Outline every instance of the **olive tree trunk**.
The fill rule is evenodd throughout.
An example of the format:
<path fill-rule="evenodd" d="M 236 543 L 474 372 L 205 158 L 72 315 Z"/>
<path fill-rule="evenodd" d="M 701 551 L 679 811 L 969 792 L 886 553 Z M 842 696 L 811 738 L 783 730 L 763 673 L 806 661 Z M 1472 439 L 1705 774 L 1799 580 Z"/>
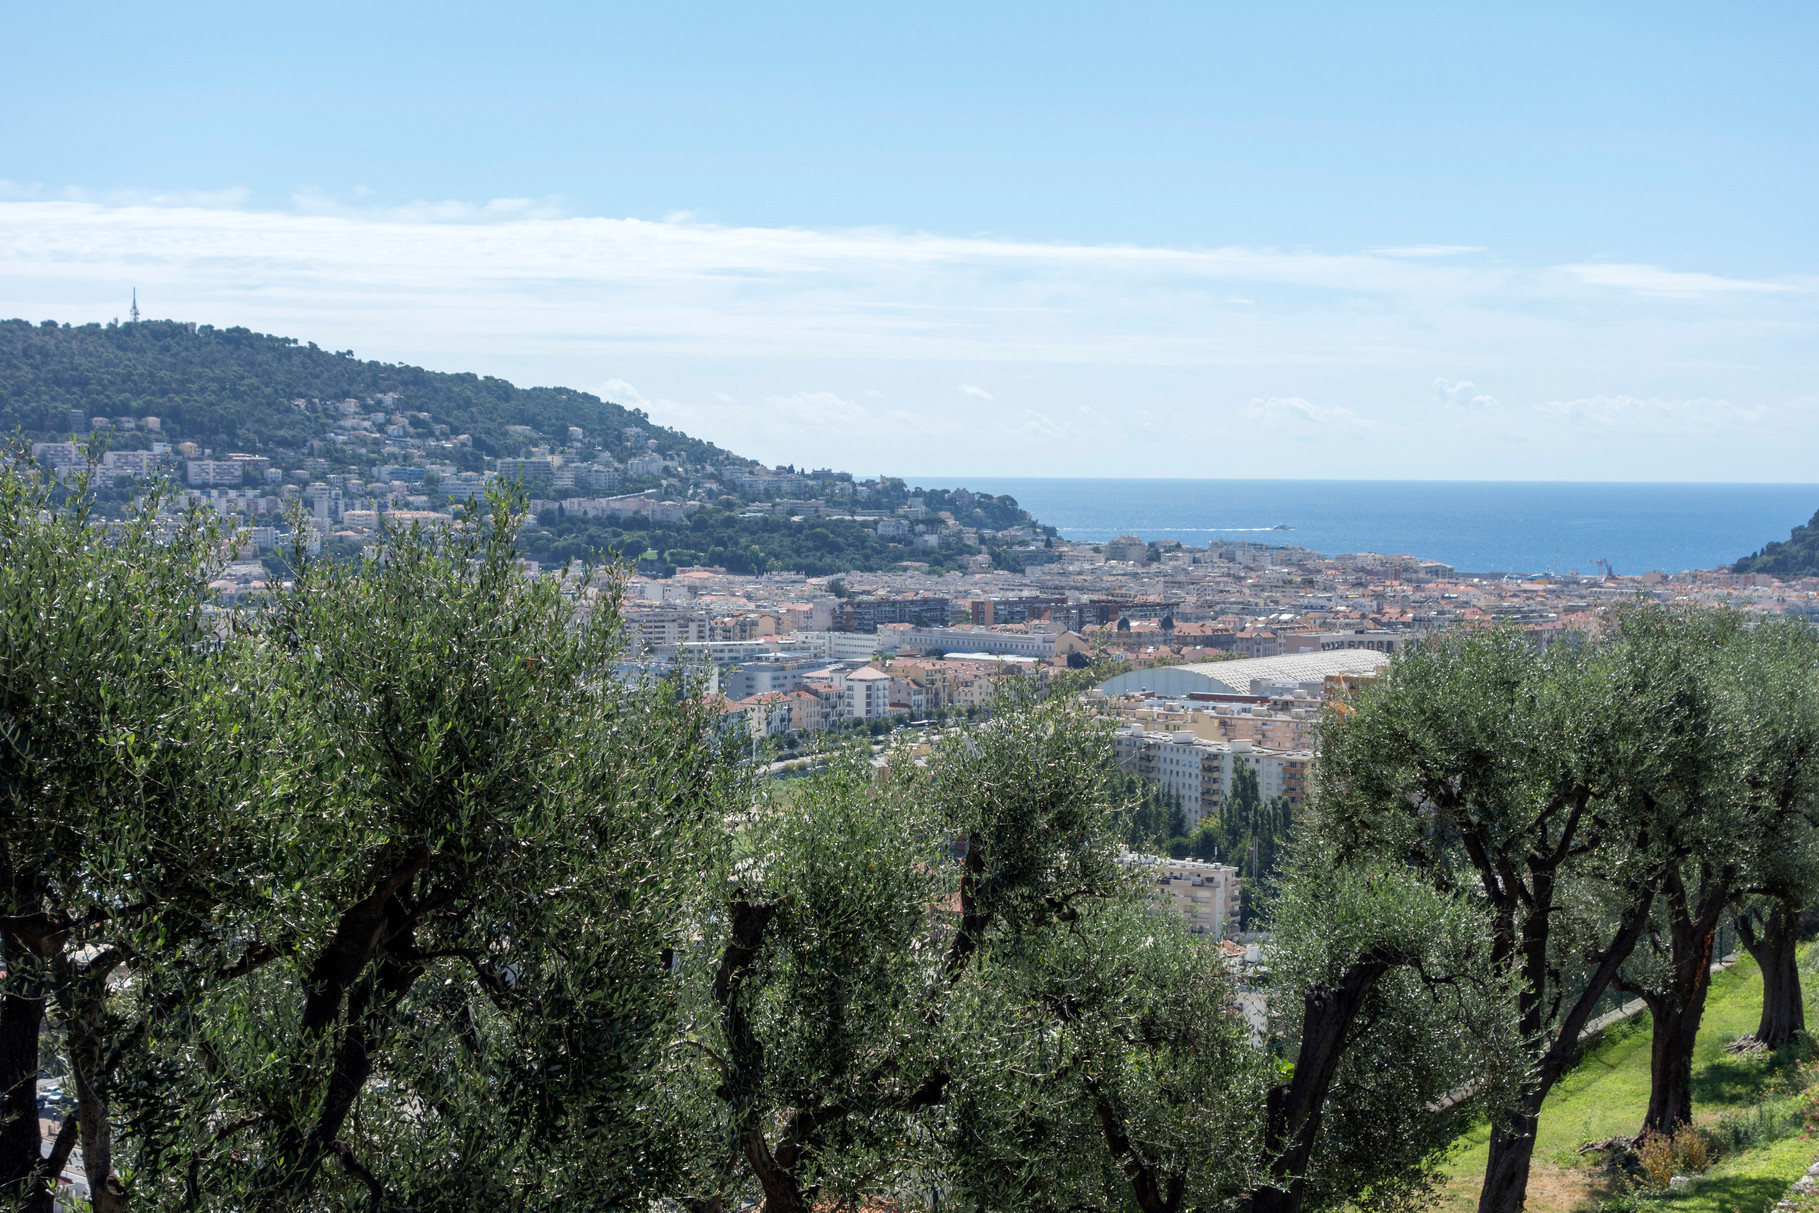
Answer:
<path fill-rule="evenodd" d="M 1795 907 L 1782 900 L 1776 900 L 1766 910 L 1734 912 L 1733 916 L 1742 942 L 1760 967 L 1763 979 L 1763 1000 L 1756 1038 L 1769 1048 L 1779 1048 L 1805 1029 L 1803 999 L 1797 964 L 1799 914 Z"/>
<path fill-rule="evenodd" d="M 1291 1083 L 1273 1088 L 1268 1094 L 1266 1147 L 1271 1155 L 1271 1181 L 1255 1189 L 1251 1196 L 1251 1213 L 1299 1213 L 1307 1163 L 1320 1128 L 1321 1112 L 1343 1055 L 1348 1033 L 1368 992 L 1393 964 L 1388 958 L 1372 958 L 1350 965 L 1336 987 L 1315 986 L 1306 991 L 1300 1047 Z"/>
<path fill-rule="evenodd" d="M 1701 883 L 1701 892 L 1695 901 L 1678 871 L 1670 870 L 1661 891 L 1667 927 L 1668 979 L 1662 987 L 1650 988 L 1619 981 L 1619 988 L 1645 999 L 1653 1018 L 1650 1101 L 1641 1131 L 1670 1134 L 1692 1119 L 1691 1085 L 1693 1053 L 1709 989 L 1717 925 L 1730 899 L 1730 891 L 1709 875 Z"/>
<path fill-rule="evenodd" d="M 50 1213 L 52 1202 L 41 1168 L 42 1140 L 36 1102 L 40 1027 L 44 1014 L 44 998 L 23 996 L 10 990 L 0 996 L 0 1198 L 31 1213 Z"/>
<path fill-rule="evenodd" d="M 1649 896 L 1641 895 L 1629 907 L 1609 945 L 1600 953 L 1582 991 L 1561 1020 L 1554 1036 L 1539 1058 L 1531 1077 L 1523 1087 L 1517 1110 L 1494 1122 L 1478 1213 L 1519 1213 L 1524 1208 L 1539 1112 L 1551 1088 L 1579 1057 L 1580 1041 L 1597 1003 L 1616 981 L 1619 969 L 1638 945 L 1648 919 Z M 1544 916 L 1532 916 L 1524 923 L 1523 962 L 1531 968 L 1531 979 L 1521 996 L 1525 1029 L 1538 1034 L 1544 1022 L 1541 996 L 1547 985 L 1532 974 L 1547 964 L 1547 923 Z"/>
<path fill-rule="evenodd" d="M 1526 1188 L 1531 1168 L 1539 1106 L 1545 1095 L 1544 1091 L 1526 1091 L 1518 1112 L 1492 1127 L 1488 1160 L 1481 1190 L 1479 1210 L 1521 1210 L 1526 1202 Z"/>

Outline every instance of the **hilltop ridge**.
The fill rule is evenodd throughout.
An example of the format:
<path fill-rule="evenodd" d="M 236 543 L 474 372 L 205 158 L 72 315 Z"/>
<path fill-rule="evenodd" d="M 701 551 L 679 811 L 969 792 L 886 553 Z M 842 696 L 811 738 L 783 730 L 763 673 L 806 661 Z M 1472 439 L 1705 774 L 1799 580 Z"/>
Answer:
<path fill-rule="evenodd" d="M 330 351 L 294 338 L 168 320 L 75 326 L 0 320 L 0 427 L 46 438 L 68 432 L 70 409 L 108 418 L 157 415 L 172 441 L 187 439 L 210 447 L 270 454 L 296 448 L 333 431 L 332 417 L 312 416 L 298 401 L 397 397 L 401 409 L 430 414 L 453 433 L 466 433 L 481 456 L 516 455 L 536 444 L 540 435 L 579 426 L 598 449 L 623 453 L 630 449 L 623 430 L 636 425 L 662 454 L 707 461 L 731 455 L 714 444 L 653 423 L 645 413 L 566 387 L 521 387 L 497 377 L 431 371 L 417 366 L 356 359 L 351 351 Z M 535 433 L 511 432 L 511 426 L 528 427 Z"/>
<path fill-rule="evenodd" d="M 0 320 L 0 429 L 32 440 L 42 459 L 66 467 L 78 458 L 73 441 L 99 429 L 109 453 L 101 504 L 121 507 L 147 475 L 174 474 L 228 513 L 282 515 L 289 499 L 303 498 L 344 553 L 365 545 L 350 529 L 388 511 L 440 511 L 479 495 L 496 482 L 523 482 L 535 515 L 522 540 L 531 559 L 560 562 L 604 553 L 659 575 L 680 566 L 710 566 L 745 573 L 787 569 L 811 576 L 917 567 L 932 571 L 1023 567 L 1014 549 L 1035 550 L 1051 535 L 1006 495 L 912 488 L 896 477 L 856 480 L 850 473 L 764 464 L 650 419 L 646 412 L 567 387 L 522 387 L 500 378 L 359 359 L 289 337 L 170 320 L 76 325 Z"/>

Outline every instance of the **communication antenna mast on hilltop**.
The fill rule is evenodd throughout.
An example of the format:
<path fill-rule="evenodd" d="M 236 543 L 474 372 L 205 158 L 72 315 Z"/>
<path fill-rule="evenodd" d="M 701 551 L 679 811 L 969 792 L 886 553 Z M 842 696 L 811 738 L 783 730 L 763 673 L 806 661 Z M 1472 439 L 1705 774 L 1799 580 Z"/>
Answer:
<path fill-rule="evenodd" d="M 140 320 L 140 311 L 137 305 L 136 298 L 136 286 L 133 291 L 132 302 L 129 315 L 131 322 L 136 323 Z"/>

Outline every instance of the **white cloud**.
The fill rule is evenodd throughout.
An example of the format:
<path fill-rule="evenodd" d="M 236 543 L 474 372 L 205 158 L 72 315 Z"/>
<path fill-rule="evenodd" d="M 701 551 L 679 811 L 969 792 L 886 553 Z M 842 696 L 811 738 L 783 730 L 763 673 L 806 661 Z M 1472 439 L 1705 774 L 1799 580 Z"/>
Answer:
<path fill-rule="evenodd" d="M 1144 408 L 1133 408 L 1122 411 L 1123 428 L 1128 434 L 1141 440 L 1154 442 L 1167 440 L 1169 433 L 1169 425 L 1152 410 Z"/>
<path fill-rule="evenodd" d="M 765 397 L 762 423 L 767 430 L 780 435 L 810 429 L 820 432 L 836 432 L 885 438 L 934 435 L 956 432 L 961 428 L 932 414 L 902 409 L 872 409 L 830 391 L 811 391 Z"/>
<path fill-rule="evenodd" d="M 1014 417 L 1000 423 L 1000 428 L 1009 436 L 1016 438 L 1034 438 L 1052 440 L 1070 439 L 1080 436 L 1080 431 L 1074 426 L 1035 409 L 1025 408 L 1018 411 Z"/>
<path fill-rule="evenodd" d="M 1804 289 L 1792 282 L 1739 279 L 1704 273 L 1674 271 L 1651 265 L 1634 264 L 1587 263 L 1566 265 L 1561 268 L 1582 282 L 1591 285 L 1626 290 L 1645 295 L 1681 298 L 1692 298 L 1716 294 L 1789 292 Z"/>
<path fill-rule="evenodd" d="M 1356 432 L 1373 428 L 1375 423 L 1362 418 L 1343 406 L 1322 406 L 1299 397 L 1254 398 L 1241 410 L 1241 414 L 1249 419 L 1289 425 L 1310 430 L 1319 429 L 1346 432 Z"/>
<path fill-rule="evenodd" d="M 372 200 L 370 191 L 360 186 L 343 198 L 314 188 L 299 189 L 291 194 L 292 205 L 300 214 L 327 215 L 413 224 L 428 223 L 473 223 L 562 218 L 566 211 L 558 198 L 535 199 L 519 197 L 498 198 L 477 204 L 456 200 L 417 200 L 388 204 Z"/>
<path fill-rule="evenodd" d="M 603 383 L 595 392 L 602 398 L 612 402 L 631 407 L 648 408 L 650 403 L 634 385 L 622 379 L 614 378 Z"/>
<path fill-rule="evenodd" d="M 1473 409 L 1493 409 L 1499 406 L 1498 399 L 1488 394 L 1480 392 L 1472 381 L 1462 379 L 1451 383 L 1443 377 L 1435 380 L 1436 395 L 1443 403 L 1455 407 Z"/>
<path fill-rule="evenodd" d="M 1768 410 L 1761 406 L 1738 406 L 1725 399 L 1682 399 L 1642 398 L 1626 395 L 1600 395 L 1569 400 L 1552 400 L 1541 406 L 1541 412 L 1593 430 L 1636 435 L 1659 434 L 1690 436 L 1712 436 L 1742 426 L 1753 426 L 1765 419 Z"/>
<path fill-rule="evenodd" d="M 1376 248 L 1371 250 L 1374 255 L 1403 258 L 1431 258 L 1450 257 L 1485 251 L 1481 246 L 1474 246 L 1433 244 L 1425 244 L 1413 246 Z"/>
<path fill-rule="evenodd" d="M 1419 245 L 1363 251 L 1048 243 L 888 230 L 725 227 L 678 215 L 664 221 L 563 216 L 557 200 L 385 204 L 363 191 L 302 195 L 290 210 L 252 210 L 243 193 L 84 196 L 16 182 L 0 186 L 0 316 L 100 321 L 124 313 L 134 286 L 146 314 L 252 327 L 377 357 L 542 383 L 610 383 L 599 391 L 724 445 L 772 461 L 929 470 L 960 465 L 1037 474 L 1196 475 L 1206 451 L 1181 435 L 1215 435 L 1235 417 L 1272 423 L 1271 435 L 1348 434 L 1345 450 L 1255 448 L 1254 474 L 1432 475 L 1469 464 L 1475 474 L 1545 477 L 1596 459 L 1598 474 L 1657 476 L 1684 465 L 1707 477 L 1799 479 L 1819 460 L 1819 426 L 1803 427 L 1791 401 L 1812 390 L 1808 352 L 1819 339 L 1819 277 L 1761 280 L 1654 265 L 1519 265 L 1467 245 Z M 1412 388 L 1431 381 L 1436 400 L 1480 421 L 1415 430 L 1404 424 Z M 1758 424 L 1776 416 L 1783 437 L 1770 452 L 1696 439 Z M 1495 368 L 1495 397 L 1468 379 L 1433 376 L 1460 367 Z M 980 385 L 1015 383 L 1020 412 Z M 1578 445 L 1549 442 L 1548 425 L 1573 427 Z M 1628 396 L 1594 395 L 1619 383 Z M 1302 395 L 1271 395 L 1286 382 Z"/>
<path fill-rule="evenodd" d="M 54 197 L 69 202 L 112 208 L 132 208 L 143 207 L 161 209 L 237 210 L 245 207 L 251 196 L 251 190 L 238 186 L 212 190 L 166 191 L 149 191 L 134 189 L 111 189 L 99 190 L 81 187 L 68 187 L 55 191 L 44 190 L 41 186 L 18 187 L 22 196 L 34 198 Z"/>

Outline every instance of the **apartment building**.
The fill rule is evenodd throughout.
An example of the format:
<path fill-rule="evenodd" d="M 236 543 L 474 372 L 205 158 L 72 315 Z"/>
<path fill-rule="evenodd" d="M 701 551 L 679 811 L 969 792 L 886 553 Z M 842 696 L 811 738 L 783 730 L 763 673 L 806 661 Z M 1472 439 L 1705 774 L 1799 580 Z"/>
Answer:
<path fill-rule="evenodd" d="M 231 460 L 191 459 L 186 461 L 186 481 L 190 487 L 239 486 L 245 481 L 245 466 L 241 461 Z"/>
<path fill-rule="evenodd" d="M 838 720 L 837 704 L 828 697 L 818 694 L 807 685 L 802 685 L 786 693 L 785 699 L 790 709 L 790 730 L 800 735 L 822 731 Z"/>
<path fill-rule="evenodd" d="M 705 643 L 708 639 L 709 620 L 702 614 L 665 611 L 661 612 L 628 612 L 626 616 L 627 640 L 633 652 L 646 652 L 691 643 Z"/>
<path fill-rule="evenodd" d="M 912 627 L 903 631 L 902 648 L 923 651 L 991 653 L 1043 658 L 1086 650 L 1086 643 L 1077 634 L 1022 631 L 1004 631 L 979 627 L 931 628 Z"/>
<path fill-rule="evenodd" d="M 1241 880 L 1238 868 L 1224 864 L 1133 855 L 1127 857 L 1125 863 L 1153 866 L 1156 898 L 1162 908 L 1181 917 L 1193 934 L 1223 937 L 1236 928 L 1241 908 Z"/>
<path fill-rule="evenodd" d="M 892 680 L 889 674 L 872 666 L 866 666 L 857 670 L 837 672 L 832 681 L 843 692 L 846 717 L 858 719 L 885 718 L 891 716 L 890 693 Z"/>
<path fill-rule="evenodd" d="M 1264 703 L 1225 703 L 1209 706 L 1174 700 L 1118 700 L 1106 702 L 1102 711 L 1126 724 L 1138 726 L 1143 731 L 1168 733 L 1189 732 L 1206 741 L 1248 741 L 1261 748 L 1271 750 L 1312 750 L 1316 744 L 1320 718 L 1319 703 L 1315 699 L 1287 696 Z M 1278 707 L 1279 702 L 1294 706 Z"/>
<path fill-rule="evenodd" d="M 1104 560 L 1109 561 L 1141 563 L 1147 558 L 1149 544 L 1137 536 L 1127 534 L 1119 536 L 1104 545 Z"/>
<path fill-rule="evenodd" d="M 1147 732 L 1135 725 L 1120 727 L 1114 734 L 1115 756 L 1123 767 L 1160 784 L 1178 798 L 1191 829 L 1218 818 L 1221 804 L 1230 795 L 1232 779 L 1241 763 L 1256 771 L 1261 798 L 1286 797 L 1295 808 L 1304 804 L 1315 754 L 1310 750 L 1277 750 L 1260 748 L 1247 738 L 1213 742 L 1184 730 L 1169 733 Z"/>

